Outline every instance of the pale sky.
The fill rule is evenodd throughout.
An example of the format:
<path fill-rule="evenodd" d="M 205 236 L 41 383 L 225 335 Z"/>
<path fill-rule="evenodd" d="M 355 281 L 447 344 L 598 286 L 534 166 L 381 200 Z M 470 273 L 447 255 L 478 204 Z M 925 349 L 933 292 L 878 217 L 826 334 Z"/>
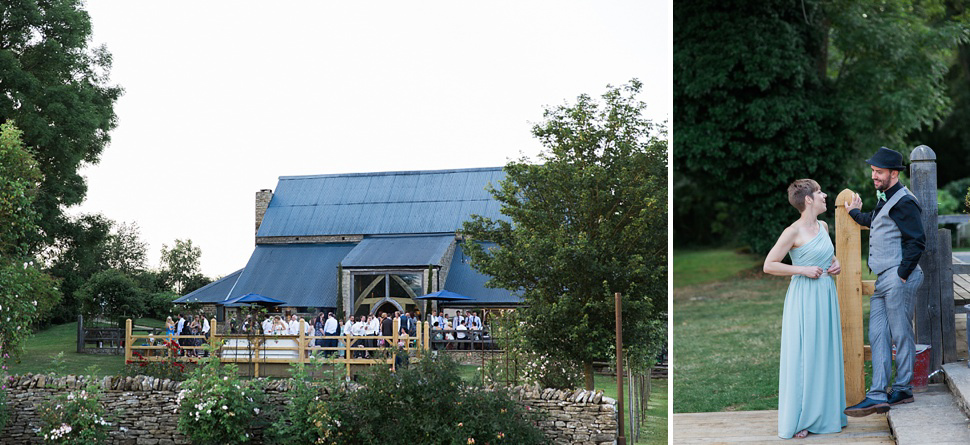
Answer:
<path fill-rule="evenodd" d="M 175 239 L 190 239 L 202 249 L 202 272 L 213 279 L 244 267 L 254 247 L 254 196 L 259 189 L 275 189 L 279 176 L 381 171 L 422 170 L 500 166 L 523 155 L 534 157 L 542 148 L 529 132 L 547 107 L 574 102 L 579 93 L 599 97 L 609 84 L 620 85 L 635 77 L 645 82 L 640 98 L 648 103 L 647 116 L 656 122 L 669 121 L 672 113 L 672 17 L 670 1 L 390 1 L 386 2 L 286 1 L 171 1 L 88 0 L 95 45 L 106 44 L 114 59 L 110 80 L 126 90 L 114 108 L 119 122 L 99 164 L 81 169 L 89 185 L 86 202 L 68 213 L 100 213 L 117 222 L 137 222 L 148 245 L 150 266 L 157 267 L 162 243 L 172 245 Z"/>

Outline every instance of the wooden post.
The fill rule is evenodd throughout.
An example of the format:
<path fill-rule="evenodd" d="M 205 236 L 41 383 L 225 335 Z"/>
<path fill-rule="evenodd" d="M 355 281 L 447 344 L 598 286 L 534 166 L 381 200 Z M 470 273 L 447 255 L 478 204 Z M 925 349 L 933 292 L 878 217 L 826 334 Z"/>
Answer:
<path fill-rule="evenodd" d="M 624 378 L 623 371 L 622 328 L 622 302 L 620 293 L 615 293 L 616 342 L 616 357 L 617 369 L 616 373 L 617 381 L 617 403 L 618 425 L 619 433 L 617 439 L 617 445 L 626 445 L 626 441 L 624 427 L 623 396 L 623 382 Z"/>
<path fill-rule="evenodd" d="M 431 324 L 430 322 L 424 322 L 424 340 L 423 347 L 426 351 L 430 351 L 431 347 L 431 336 L 430 332 Z"/>
<path fill-rule="evenodd" d="M 848 407 L 861 401 L 865 396 L 863 319 L 861 269 L 861 235 L 860 226 L 850 217 L 843 204 L 850 201 L 855 193 L 845 188 L 835 200 L 836 255 L 841 265 L 842 271 L 835 279 L 839 302 L 842 331 L 846 402 Z"/>
<path fill-rule="evenodd" d="M 941 312 L 939 250 L 937 224 L 937 175 L 936 156 L 932 149 L 921 144 L 910 152 L 910 173 L 912 190 L 922 209 L 922 219 L 926 241 L 926 247 L 919 263 L 924 275 L 923 285 L 917 290 L 915 306 L 915 337 L 916 343 L 931 345 L 930 372 L 941 369 L 944 350 L 942 336 Z"/>
<path fill-rule="evenodd" d="M 84 336 L 83 319 L 83 315 L 79 314 L 77 324 L 77 353 L 83 353 L 84 347 Z"/>
<path fill-rule="evenodd" d="M 393 323 L 392 342 L 390 346 L 392 364 L 391 362 L 391 369 L 396 371 L 396 366 L 397 348 L 398 338 L 400 326 L 400 318 L 394 318 Z"/>
<path fill-rule="evenodd" d="M 131 350 L 132 340 L 132 319 L 126 319 L 125 352 L 125 361 L 126 363 L 131 360 L 132 354 Z"/>
<path fill-rule="evenodd" d="M 951 232 L 947 229 L 939 229 L 938 233 L 939 249 L 940 277 L 941 324 L 942 328 L 943 364 L 958 361 L 956 346 L 955 305 L 954 300 Z"/>
<path fill-rule="evenodd" d="M 306 352 L 307 344 L 306 346 L 305 325 L 305 320 L 300 317 L 299 324 L 298 343 L 297 350 L 298 348 L 299 362 L 302 364 L 306 362 Z"/>
<path fill-rule="evenodd" d="M 215 349 L 217 345 L 221 346 L 221 342 L 218 341 L 217 334 L 217 320 L 218 319 L 214 318 L 210 320 L 209 340 L 208 340 L 210 345 L 212 345 L 214 349 L 213 353 L 217 353 Z"/>

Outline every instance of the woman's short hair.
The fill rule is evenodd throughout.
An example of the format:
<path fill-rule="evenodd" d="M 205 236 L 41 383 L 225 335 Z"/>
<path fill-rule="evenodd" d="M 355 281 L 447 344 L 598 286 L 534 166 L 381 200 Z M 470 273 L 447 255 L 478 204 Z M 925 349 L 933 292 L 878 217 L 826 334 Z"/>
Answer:
<path fill-rule="evenodd" d="M 811 195 L 816 191 L 820 190 L 819 184 L 815 181 L 811 179 L 798 179 L 788 186 L 788 198 L 790 203 L 801 213 L 805 207 L 805 197 Z"/>

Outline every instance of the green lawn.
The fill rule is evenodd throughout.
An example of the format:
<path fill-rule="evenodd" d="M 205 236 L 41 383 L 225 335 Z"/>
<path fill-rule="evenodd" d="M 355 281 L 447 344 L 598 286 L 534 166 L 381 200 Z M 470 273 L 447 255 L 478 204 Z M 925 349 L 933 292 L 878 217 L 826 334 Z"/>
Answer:
<path fill-rule="evenodd" d="M 67 372 L 79 374 L 92 365 L 97 365 L 100 370 L 100 375 L 115 375 L 120 373 L 124 366 L 124 357 L 120 355 L 77 354 L 76 348 L 77 322 L 65 324 L 54 326 L 37 333 L 26 341 L 25 352 L 16 360 L 11 359 L 8 365 L 8 372 L 12 374 L 45 373 L 53 371 L 52 358 L 60 352 L 64 353 L 63 361 Z"/>
<path fill-rule="evenodd" d="M 776 277 L 760 273 L 737 275 L 717 281 L 676 287 L 674 293 L 673 328 L 676 359 L 673 412 L 704 412 L 777 409 L 778 366 L 780 351 L 781 322 L 785 295 L 790 279 L 786 277 Z M 693 259 L 706 258 L 710 261 L 723 261 L 722 254 L 717 251 L 705 256 L 702 252 L 692 252 Z M 868 324 L 868 298 L 863 298 L 864 326 Z M 678 270 L 679 255 L 675 252 L 673 269 Z M 863 263 L 864 279 L 869 275 Z"/>
<path fill-rule="evenodd" d="M 710 250 L 674 250 L 673 278 L 674 288 L 720 281 L 744 275 L 750 275 L 754 273 L 760 273 L 764 258 L 730 249 L 714 249 Z"/>

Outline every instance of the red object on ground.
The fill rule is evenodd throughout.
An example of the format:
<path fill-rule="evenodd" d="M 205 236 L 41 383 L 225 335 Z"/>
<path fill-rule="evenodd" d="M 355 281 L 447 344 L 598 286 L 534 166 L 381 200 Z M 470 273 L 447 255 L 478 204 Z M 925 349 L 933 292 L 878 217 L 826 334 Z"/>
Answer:
<path fill-rule="evenodd" d="M 930 358 L 930 353 L 931 345 L 917 344 L 916 347 L 914 363 L 913 376 L 911 380 L 911 384 L 914 390 L 919 390 L 926 389 L 928 384 L 928 374 Z"/>

